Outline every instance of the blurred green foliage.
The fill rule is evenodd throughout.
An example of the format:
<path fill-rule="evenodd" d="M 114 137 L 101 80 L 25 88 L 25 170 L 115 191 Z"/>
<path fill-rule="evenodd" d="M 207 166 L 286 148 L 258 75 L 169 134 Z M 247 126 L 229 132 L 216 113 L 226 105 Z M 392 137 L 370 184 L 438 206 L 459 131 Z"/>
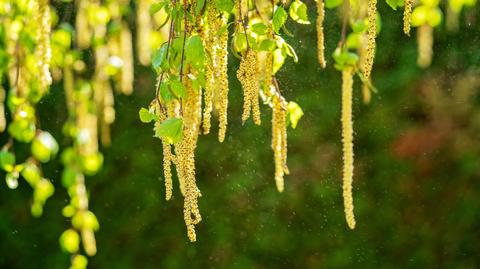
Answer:
<path fill-rule="evenodd" d="M 300 57 L 298 65 L 290 62 L 276 75 L 287 98 L 300 104 L 305 114 L 295 130 L 289 129 L 289 166 L 292 174 L 287 177 L 285 193 L 278 193 L 274 185 L 270 138 L 269 113 L 263 113 L 263 125 L 259 128 L 248 122 L 241 127 L 241 90 L 232 68 L 229 75 L 231 87 L 228 136 L 223 144 L 218 143 L 215 135 L 201 136 L 197 150 L 197 178 L 203 197 L 199 200 L 204 221 L 197 227 L 198 243 L 189 243 L 185 233 L 182 210 L 183 199 L 176 185 L 172 202 L 164 202 L 161 145 L 149 128 L 138 120 L 138 109 L 154 96 L 154 73 L 149 69 L 137 67 L 135 92 L 131 97 L 117 96 L 117 118 L 112 131 L 112 147 L 104 149 L 104 170 L 86 181 L 90 192 L 90 204 L 100 223 L 97 240 L 98 254 L 89 260 L 89 268 L 441 268 L 475 268 L 480 266 L 480 180 L 480 103 L 478 91 L 480 87 L 480 8 L 462 13 L 459 32 L 448 32 L 443 25 L 435 32 L 434 58 L 431 67 L 425 71 L 416 67 L 416 42 L 402 33 L 402 14 L 381 3 L 382 24 L 372 79 L 379 92 L 368 106 L 362 105 L 359 80 L 355 84 L 354 120 L 356 160 L 354 194 L 357 228 L 350 232 L 345 225 L 341 192 L 340 73 L 331 66 L 321 71 L 316 61 L 315 30 L 312 25 L 292 27 L 296 39 L 288 38 Z M 46 204 L 42 218 L 33 218 L 30 213 L 31 191 L 23 181 L 16 191 L 0 186 L 0 268 L 67 268 L 70 259 L 58 247 L 58 237 L 69 225 L 60 212 L 69 199 L 62 187 Z M 41 126 L 58 138 L 66 118 L 63 91 L 57 84 L 39 105 Z M 326 13 L 327 52 L 333 52 L 340 35 L 340 21 L 335 19 L 335 10 Z M 45 164 L 45 175 L 52 179 L 56 187 L 61 186 L 61 167 L 58 161 Z M 238 60 L 231 57 L 229 65 L 238 66 Z M 68 141 L 59 140 L 60 148 L 64 148 Z M 1 141 L 5 143 L 7 135 L 2 133 Z M 309 18 L 316 17 L 310 9 Z"/>

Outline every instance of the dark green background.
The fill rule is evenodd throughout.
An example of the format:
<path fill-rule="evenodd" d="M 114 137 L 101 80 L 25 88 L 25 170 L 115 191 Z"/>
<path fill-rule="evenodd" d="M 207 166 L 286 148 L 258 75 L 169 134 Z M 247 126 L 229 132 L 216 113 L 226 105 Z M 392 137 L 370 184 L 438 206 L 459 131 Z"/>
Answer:
<path fill-rule="evenodd" d="M 402 11 L 394 11 L 379 1 L 383 23 L 372 77 L 379 91 L 368 106 L 361 104 L 361 84 L 356 78 L 354 96 L 355 162 L 354 197 L 357 228 L 353 231 L 348 230 L 344 219 L 341 186 L 340 73 L 333 69 L 331 57 L 327 70 L 320 70 L 316 60 L 316 41 L 314 25 L 287 25 L 296 38 L 287 38 L 299 54 L 299 64 L 287 63 L 277 76 L 284 96 L 301 104 L 305 113 L 296 130 L 288 129 L 288 162 L 291 172 L 284 193 L 277 193 L 273 178 L 273 158 L 270 146 L 270 110 L 262 109 L 262 126 L 258 127 L 249 122 L 241 127 L 241 89 L 234 75 L 239 61 L 232 57 L 230 63 L 229 127 L 226 141 L 221 145 L 216 139 L 216 132 L 199 138 L 196 162 L 198 183 L 203 195 L 199 205 L 204 220 L 197 227 L 197 243 L 188 242 L 183 220 L 182 199 L 176 183 L 173 201 L 166 203 L 164 196 L 161 143 L 153 136 L 152 126 L 138 121 L 138 108 L 148 104 L 153 97 L 153 73 L 147 68 L 137 67 L 134 95 L 116 97 L 117 118 L 112 130 L 113 146 L 104 149 L 105 167 L 99 174 L 86 180 L 91 193 L 90 204 L 102 225 L 97 237 L 98 254 L 90 260 L 90 268 L 474 268 L 480 267 L 480 108 L 478 95 L 480 75 L 480 13 L 478 8 L 462 14 L 459 32 L 448 32 L 442 24 L 435 32 L 434 59 L 430 69 L 422 70 L 416 66 L 416 45 L 415 30 L 410 38 L 402 33 Z M 17 190 L 9 190 L 5 184 L 0 184 L 0 268 L 68 268 L 70 258 L 59 249 L 58 237 L 70 224 L 60 213 L 69 198 L 60 183 L 61 166 L 56 162 L 46 165 L 45 175 L 54 181 L 57 193 L 47 202 L 44 215 L 36 220 L 29 213 L 31 190 L 23 181 Z M 60 129 L 66 117 L 63 90 L 56 85 L 39 106 L 42 128 L 52 131 L 64 147 L 69 142 L 61 137 Z M 331 54 L 340 36 L 339 21 L 336 11 L 326 11 L 327 55 Z M 315 16 L 311 5 L 311 19 Z"/>

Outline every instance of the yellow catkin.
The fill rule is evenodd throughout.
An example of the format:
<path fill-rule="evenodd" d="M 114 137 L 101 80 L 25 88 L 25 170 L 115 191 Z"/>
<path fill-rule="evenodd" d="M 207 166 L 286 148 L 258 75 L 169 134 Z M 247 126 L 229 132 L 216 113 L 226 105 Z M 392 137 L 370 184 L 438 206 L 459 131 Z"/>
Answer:
<path fill-rule="evenodd" d="M 42 91 L 46 91 L 52 82 L 52 77 L 49 69 L 50 65 L 51 57 L 52 57 L 50 44 L 51 22 L 51 17 L 49 4 L 49 0 L 38 0 L 38 11 L 40 26 L 38 29 L 38 44 L 36 50 L 38 57 L 38 63 L 40 71 L 39 75 Z"/>
<path fill-rule="evenodd" d="M 432 58 L 433 52 L 433 29 L 429 24 L 424 24 L 417 29 L 417 36 L 418 52 L 417 63 L 419 67 L 425 68 L 430 66 Z"/>
<path fill-rule="evenodd" d="M 287 144 L 286 141 L 286 110 L 283 103 L 285 101 L 277 95 L 272 96 L 272 148 L 274 153 L 275 171 L 275 181 L 278 192 L 283 192 L 284 188 L 284 175 L 289 173 L 286 163 Z"/>
<path fill-rule="evenodd" d="M 201 94 L 192 87 L 191 82 L 187 81 L 186 85 L 186 97 L 182 100 L 182 104 L 184 128 L 184 134 L 182 140 L 175 145 L 175 149 L 177 161 L 177 176 L 183 180 L 185 185 L 184 204 L 184 218 L 187 229 L 187 233 L 190 241 L 192 242 L 196 241 L 195 225 L 201 221 L 201 216 L 198 207 L 198 199 L 200 196 L 200 192 L 196 184 L 195 173 L 195 151 L 198 137 L 201 112 Z"/>
<path fill-rule="evenodd" d="M 219 113 L 219 131 L 218 138 L 220 142 L 224 142 L 228 121 L 227 117 L 228 101 L 228 93 L 229 91 L 227 70 L 228 66 L 228 31 L 224 31 L 219 37 L 219 47 L 217 53 L 218 61 L 217 66 L 217 80 L 219 92 L 218 91 Z M 222 14 L 222 26 L 227 24 L 227 16 L 224 14 Z"/>
<path fill-rule="evenodd" d="M 214 91 L 216 79 L 216 73 L 217 53 L 216 55 L 217 47 L 217 43 L 218 39 L 216 35 L 218 28 L 218 24 L 220 20 L 217 18 L 218 10 L 214 6 L 212 2 L 208 2 L 211 4 L 207 10 L 207 22 L 204 33 L 203 40 L 207 55 L 205 66 L 205 72 L 206 80 L 204 92 L 204 101 L 203 126 L 203 130 L 204 134 L 208 134 L 210 132 L 211 124 L 211 115 L 213 108 L 213 103 Z"/>
<path fill-rule="evenodd" d="M 244 123 L 250 116 L 251 111 L 253 115 L 253 119 L 255 124 L 260 125 L 261 121 L 260 117 L 259 100 L 259 83 L 260 75 L 259 71 L 258 60 L 256 52 L 252 50 L 248 50 L 246 54 L 242 59 L 239 68 L 237 72 L 237 77 L 241 84 L 243 89 L 244 101 L 243 107 L 242 122 Z"/>
<path fill-rule="evenodd" d="M 321 67 L 324 68 L 326 67 L 326 64 L 324 52 L 325 48 L 324 42 L 324 30 L 323 25 L 325 14 L 324 8 L 324 4 L 323 0 L 317 0 L 316 4 L 317 8 L 317 18 L 316 22 L 317 38 L 317 48 L 318 60 Z"/>
<path fill-rule="evenodd" d="M 367 51 L 363 69 L 364 71 L 364 75 L 366 79 L 370 78 L 372 68 L 375 54 L 375 49 L 376 45 L 375 41 L 377 28 L 376 27 L 377 20 L 376 9 L 377 0 L 368 0 L 368 9 L 367 14 L 368 18 L 367 45 Z"/>
<path fill-rule="evenodd" d="M 149 12 L 149 8 L 152 3 L 152 0 L 137 0 L 136 19 L 136 30 L 137 32 L 136 45 L 138 57 L 140 63 L 145 66 L 149 65 L 151 60 L 151 46 L 150 42 L 152 30 L 152 19 Z"/>
<path fill-rule="evenodd" d="M 166 141 L 162 140 L 163 162 L 163 166 L 165 182 L 165 187 L 166 193 L 165 197 L 167 201 L 171 199 L 172 195 L 173 188 L 172 179 L 171 165 L 173 161 L 173 155 L 171 149 L 171 145 Z M 167 120 L 169 116 L 173 114 L 168 111 L 163 112 L 161 109 L 159 104 L 157 100 L 155 100 L 155 112 L 159 117 L 161 119 L 155 122 L 155 131 L 159 128 L 162 121 Z M 166 106 L 172 107 L 170 104 Z M 167 109 L 170 110 L 172 109 Z"/>
<path fill-rule="evenodd" d="M 163 153 L 163 163 L 165 182 L 166 195 L 165 197 L 167 201 L 171 199 L 172 195 L 173 188 L 172 179 L 171 165 L 173 157 L 172 159 L 171 145 L 164 141 L 162 141 Z"/>
<path fill-rule="evenodd" d="M 404 5 L 403 24 L 403 29 L 405 34 L 410 35 L 410 31 L 411 27 L 410 23 L 412 10 L 413 0 L 404 0 Z"/>
<path fill-rule="evenodd" d="M 263 92 L 267 98 L 271 96 L 272 93 L 271 90 L 273 86 L 273 53 L 269 52 L 267 52 L 265 59 L 264 76 L 263 81 L 264 79 L 264 90 Z"/>
<path fill-rule="evenodd" d="M 355 223 L 352 192 L 353 170 L 353 161 L 354 157 L 353 148 L 353 132 L 352 109 L 352 98 L 353 76 L 353 71 L 351 68 L 347 68 L 342 71 L 342 112 L 341 119 L 342 125 L 343 159 L 343 190 L 344 208 L 347 224 L 350 229 L 355 229 Z"/>

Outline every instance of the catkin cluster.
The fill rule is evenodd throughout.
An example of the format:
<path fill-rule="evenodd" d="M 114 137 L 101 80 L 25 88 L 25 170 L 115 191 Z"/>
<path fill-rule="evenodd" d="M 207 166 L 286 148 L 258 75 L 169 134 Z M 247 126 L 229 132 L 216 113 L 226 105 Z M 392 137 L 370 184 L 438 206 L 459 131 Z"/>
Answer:
<path fill-rule="evenodd" d="M 229 91 L 227 70 L 228 66 L 228 31 L 224 31 L 218 36 L 219 30 L 226 26 L 228 18 L 224 13 L 219 16 L 219 12 L 212 0 L 207 10 L 207 19 L 205 25 L 203 36 L 203 41 L 207 56 L 205 64 L 205 72 L 206 80 L 204 92 L 204 105 L 202 126 L 204 134 L 209 134 L 211 126 L 211 115 L 214 107 L 218 111 L 219 123 L 219 130 L 218 137 L 220 142 L 224 141 L 227 125 L 228 91 Z"/>
<path fill-rule="evenodd" d="M 261 123 L 259 103 L 259 81 L 260 77 L 258 61 L 256 52 L 250 49 L 249 49 L 244 57 L 242 58 L 239 69 L 237 71 L 237 77 L 241 84 L 242 85 L 244 98 L 242 120 L 243 123 L 250 117 L 251 111 L 253 115 L 254 124 L 260 125 Z"/>
<path fill-rule="evenodd" d="M 286 106 L 285 102 L 282 97 L 275 95 L 272 98 L 272 148 L 274 153 L 275 171 L 275 179 L 277 190 L 282 193 L 284 189 L 284 175 L 288 175 L 289 171 L 287 165 L 287 148 L 286 113 Z"/>
<path fill-rule="evenodd" d="M 345 215 L 348 226 L 351 230 L 355 228 L 355 221 L 353 209 L 352 184 L 353 178 L 353 160 L 354 156 L 353 149 L 353 132 L 352 109 L 352 98 L 353 76 L 353 71 L 351 68 L 347 68 L 342 71 L 342 113 L 341 117 L 342 129 L 343 155 L 343 194 Z"/>
<path fill-rule="evenodd" d="M 372 69 L 375 53 L 375 49 L 376 45 L 375 41 L 377 29 L 376 25 L 377 21 L 376 8 L 377 0 L 368 0 L 368 7 L 367 14 L 368 18 L 367 43 L 367 49 L 366 56 L 363 69 L 365 78 L 369 80 Z"/>
<path fill-rule="evenodd" d="M 201 221 L 201 216 L 198 207 L 198 199 L 201 195 L 196 183 L 195 174 L 195 151 L 198 137 L 201 118 L 201 96 L 199 92 L 193 89 L 190 81 L 185 84 L 187 90 L 186 97 L 182 101 L 182 107 L 184 127 L 184 134 L 182 140 L 175 145 L 176 160 L 177 173 L 181 187 L 183 184 L 184 192 L 184 218 L 187 229 L 187 233 L 189 238 L 192 242 L 196 241 L 195 225 Z"/>

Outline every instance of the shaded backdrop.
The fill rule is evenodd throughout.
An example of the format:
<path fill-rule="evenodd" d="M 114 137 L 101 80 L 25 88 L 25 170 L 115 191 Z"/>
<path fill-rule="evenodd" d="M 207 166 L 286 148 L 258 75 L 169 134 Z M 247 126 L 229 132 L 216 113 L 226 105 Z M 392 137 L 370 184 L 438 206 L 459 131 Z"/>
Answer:
<path fill-rule="evenodd" d="M 117 119 L 112 130 L 112 147 L 103 149 L 105 157 L 104 169 L 97 175 L 86 180 L 91 193 L 90 203 L 101 224 L 97 237 L 98 254 L 90 260 L 90 268 L 455 268 L 475 268 L 480 266 L 480 165 L 480 99 L 480 32 L 479 9 L 469 11 L 461 17 L 460 31 L 448 33 L 443 26 L 435 31 L 434 60 L 429 70 L 417 68 L 415 35 L 409 38 L 402 33 L 402 12 L 392 11 L 383 1 L 379 4 L 383 23 L 372 77 L 379 91 L 368 106 L 362 105 L 359 80 L 355 81 L 354 100 L 355 156 L 354 199 L 358 227 L 353 231 L 348 230 L 344 219 L 341 183 L 340 73 L 331 66 L 321 71 L 316 60 L 314 24 L 290 26 L 296 37 L 291 42 L 299 56 L 299 64 L 289 63 L 277 74 L 280 86 L 286 97 L 301 104 L 305 113 L 296 130 L 288 129 L 288 163 L 291 171 L 283 194 L 276 191 L 273 176 L 274 168 L 270 142 L 270 110 L 263 109 L 261 128 L 249 122 L 241 126 L 241 88 L 234 75 L 239 61 L 231 56 L 229 125 L 225 142 L 221 145 L 214 134 L 199 137 L 196 162 L 198 183 L 203 195 L 199 202 L 204 221 L 197 227 L 198 243 L 189 243 L 183 220 L 183 200 L 176 184 L 173 200 L 167 203 L 164 199 L 161 141 L 152 137 L 151 126 L 138 121 L 138 108 L 147 105 L 154 95 L 153 72 L 147 68 L 136 68 L 135 93 L 130 97 L 116 96 Z M 17 190 L 9 190 L 4 184 L 0 184 L 0 268 L 67 268 L 69 257 L 61 252 L 57 238 L 69 224 L 60 211 L 67 203 L 67 195 L 59 180 L 61 168 L 57 161 L 46 165 L 45 175 L 54 181 L 57 193 L 47 202 L 43 217 L 36 219 L 30 215 L 31 190 L 23 182 Z M 58 138 L 65 118 L 63 90 L 56 85 L 40 105 L 42 128 L 51 130 Z M 332 53 L 340 36 L 340 26 L 335 11 L 326 10 L 327 53 Z"/>

